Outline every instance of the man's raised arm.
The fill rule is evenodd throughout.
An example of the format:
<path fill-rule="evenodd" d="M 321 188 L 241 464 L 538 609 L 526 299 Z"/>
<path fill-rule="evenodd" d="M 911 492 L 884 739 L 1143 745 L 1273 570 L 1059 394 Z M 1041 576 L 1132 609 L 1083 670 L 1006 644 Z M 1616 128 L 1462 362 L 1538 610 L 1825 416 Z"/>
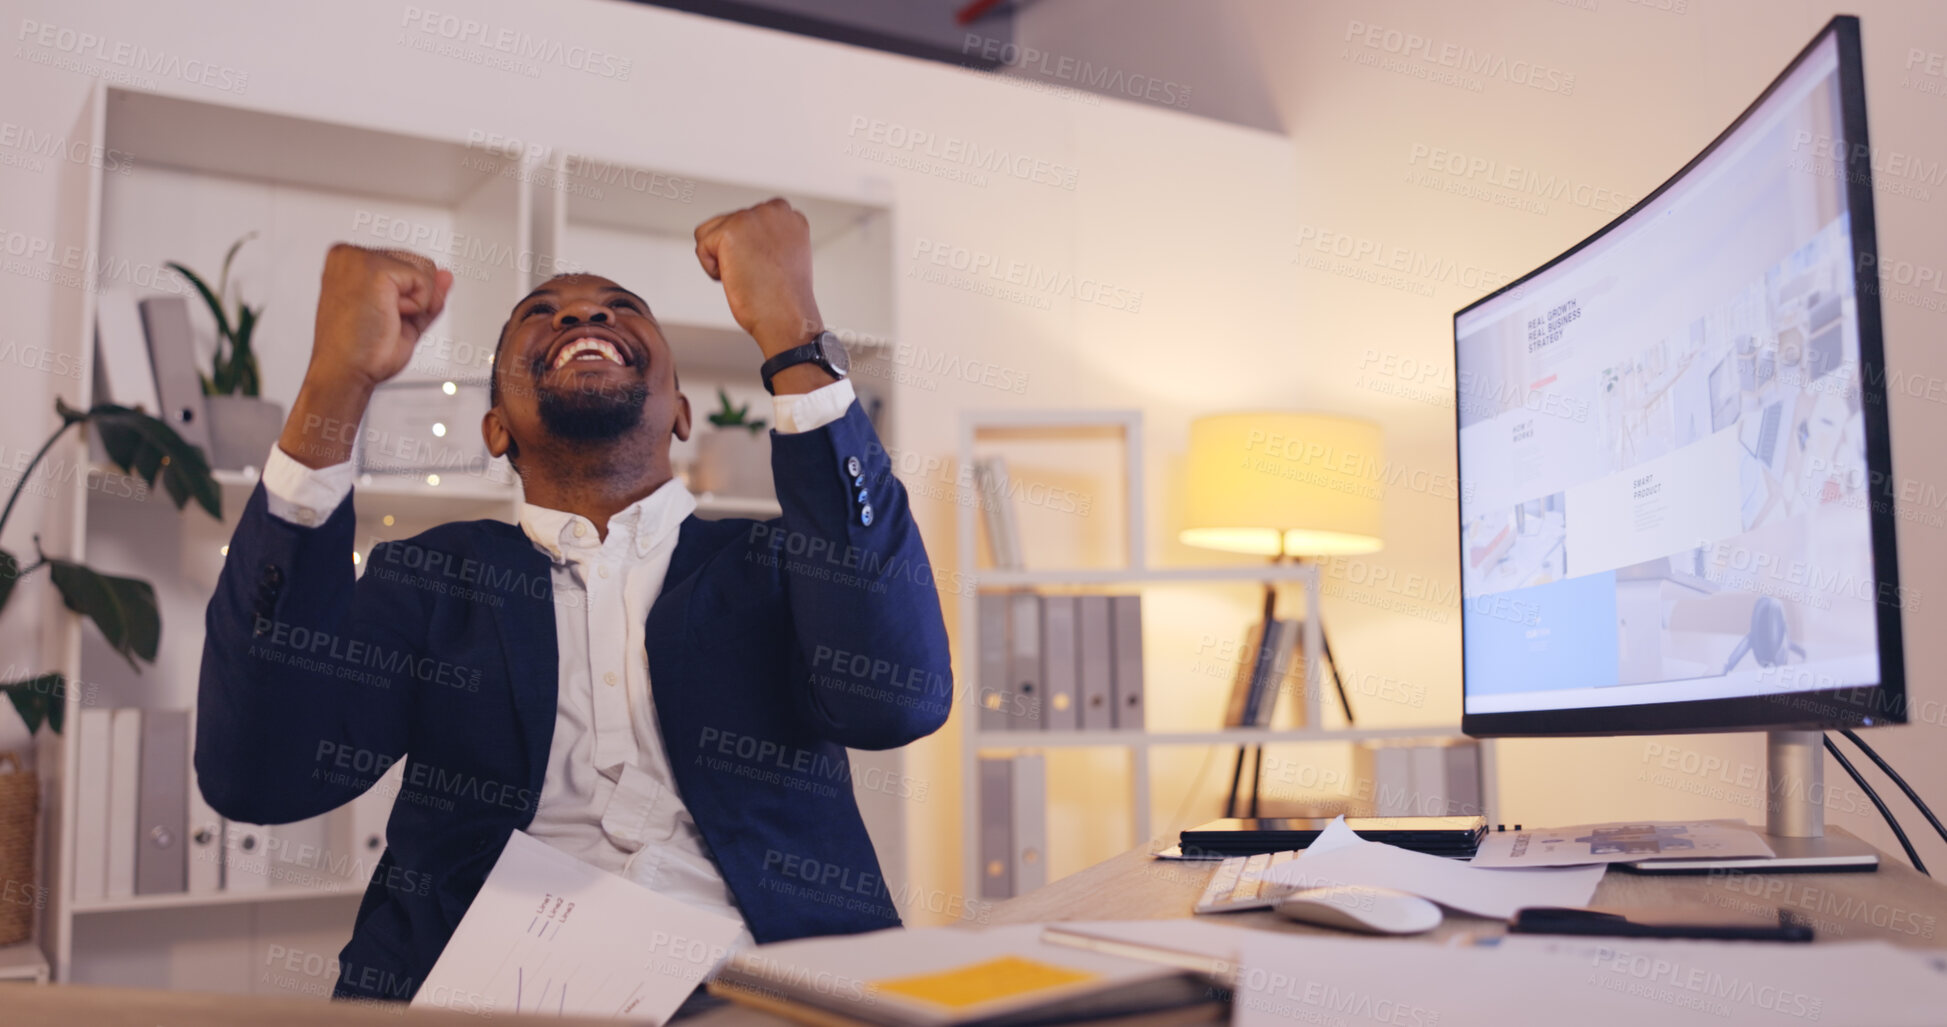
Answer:
<path fill-rule="evenodd" d="M 852 391 L 815 363 L 797 363 L 778 372 L 770 382 L 780 404 L 779 432 L 773 436 L 772 467 L 783 516 L 758 530 L 751 542 L 777 559 L 787 591 L 799 660 L 792 698 L 816 733 L 849 748 L 890 749 L 936 731 L 949 714 L 952 696 L 951 668 L 938 588 L 904 490 L 875 431 L 855 401 L 836 409 L 831 397 L 849 398 Z M 696 229 L 697 255 L 705 271 L 722 283 L 735 320 L 755 339 L 766 360 L 804 344 L 825 329 L 812 290 L 812 253 L 806 219 L 782 200 L 773 201 L 712 219 Z"/>
<path fill-rule="evenodd" d="M 338 244 L 325 261 L 311 360 L 291 415 L 235 530 L 206 618 L 195 761 L 202 790 L 218 813 L 246 822 L 281 823 L 317 815 L 357 796 L 404 751 L 407 709 L 423 634 L 425 597 L 406 589 L 357 582 L 351 557 L 355 544 L 349 460 L 359 424 L 374 388 L 406 367 L 420 335 L 440 314 L 453 278 L 417 255 Z"/>

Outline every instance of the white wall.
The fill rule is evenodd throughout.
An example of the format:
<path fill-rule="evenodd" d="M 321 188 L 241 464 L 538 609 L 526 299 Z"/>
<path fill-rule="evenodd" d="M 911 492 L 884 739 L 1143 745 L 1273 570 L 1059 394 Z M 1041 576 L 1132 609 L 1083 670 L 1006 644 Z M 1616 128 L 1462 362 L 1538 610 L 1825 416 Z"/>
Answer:
<path fill-rule="evenodd" d="M 1113 101 L 1083 103 L 969 72 L 629 4 L 480 2 L 442 6 L 488 26 L 605 50 L 631 62 L 626 83 L 543 62 L 532 77 L 405 45 L 428 36 L 401 22 L 410 5 L 366 0 L 304 15 L 249 2 L 99 3 L 82 10 L 51 2 L 17 4 L 6 29 L 28 58 L 0 63 L 4 119 L 43 134 L 64 131 L 75 119 L 94 80 L 123 43 L 164 60 L 216 62 L 248 75 L 241 95 L 157 74 L 156 90 L 459 140 L 484 131 L 702 178 L 769 182 L 792 191 L 884 195 L 894 207 L 895 340 L 912 345 L 901 367 L 917 382 L 895 407 L 898 444 L 913 462 L 950 456 L 960 409 L 1008 405 L 1141 407 L 1153 412 L 1158 504 L 1170 450 L 1179 447 L 1184 413 L 1283 400 L 1308 365 L 1287 259 L 1296 228 L 1291 149 L 1283 138 Z M 958 909 L 957 725 L 915 747 L 910 861 L 927 907 Z M 872 122 L 998 148 L 1042 164 L 1051 185 L 990 172 L 982 185 L 847 154 Z M 1027 286 L 1024 296 L 984 295 L 920 275 L 934 253 L 1021 266 L 1110 286 L 1136 314 Z M 85 241 L 57 237 L 51 213 L 63 169 L 46 160 L 41 169 L 0 164 L 0 239 L 52 239 L 56 250 Z M 55 376 L 8 366 L 0 376 L 0 432 L 9 460 L 48 426 Z M 44 341 L 58 294 L 28 269 L 0 275 L 0 302 L 9 313 L 0 340 Z M 273 309 L 260 329 L 267 384 L 291 390 L 308 351 L 309 310 Z M 914 501 L 942 579 L 953 581 L 955 487 L 949 474 Z M 0 627 L 0 648 L 36 667 L 33 625 L 53 600 L 38 588 L 16 597 Z M 941 373 L 940 359 L 986 360 L 1025 384 L 1019 392 Z M 40 44 L 28 21 L 103 37 L 105 45 L 79 54 Z M 42 509 L 18 512 L 3 544 L 25 551 Z M 1213 619 L 1228 634 L 1249 612 L 1248 589 Z M 1098 859 L 1127 845 L 1118 833 L 1071 859 Z M 658 283 L 607 269 L 654 299 Z M 221 253 L 183 254 L 190 266 L 216 265 Z M 1083 529 L 1119 516 L 1106 504 Z M 1180 638 L 1159 643 L 1172 653 L 1192 648 Z M 170 610 L 166 617 L 199 617 L 201 610 Z"/>

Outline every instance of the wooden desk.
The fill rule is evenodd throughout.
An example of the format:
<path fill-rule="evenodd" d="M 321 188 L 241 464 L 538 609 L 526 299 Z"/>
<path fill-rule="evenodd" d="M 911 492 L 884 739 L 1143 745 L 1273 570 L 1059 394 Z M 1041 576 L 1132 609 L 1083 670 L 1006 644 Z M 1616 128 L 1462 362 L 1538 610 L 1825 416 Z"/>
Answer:
<path fill-rule="evenodd" d="M 1881 868 L 1874 873 L 1673 875 L 1651 876 L 1612 871 L 1603 877 L 1591 904 L 1618 912 L 1666 910 L 1673 919 L 1692 909 L 1698 917 L 1733 917 L 1757 924 L 1775 924 L 1780 907 L 1814 926 L 1820 941 L 1880 939 L 1912 947 L 1947 948 L 1947 886 L 1918 873 L 1901 859 L 1882 854 Z M 1071 920 L 1142 920 L 1186 917 L 1214 871 L 1214 863 L 1157 861 L 1136 849 L 1025 895 L 996 905 L 986 922 L 995 924 Z M 1278 931 L 1337 935 L 1342 932 L 1291 922 L 1264 911 L 1220 914 L 1205 918 L 1215 922 Z M 1504 934 L 1505 922 L 1449 912 L 1441 928 L 1422 938 L 1440 940 L 1463 934 Z"/>
<path fill-rule="evenodd" d="M 1903 861 L 1882 854 L 1881 870 L 1873 873 L 1760 875 L 1646 876 L 1611 870 L 1599 885 L 1592 905 L 1620 912 L 1668 909 L 1674 918 L 1686 909 L 1748 920 L 1755 924 L 1775 924 L 1779 908 L 1788 908 L 1815 927 L 1819 941 L 1881 939 L 1912 947 L 1947 948 L 1947 887 L 1919 873 Z M 982 924 L 1032 923 L 1071 920 L 1154 920 L 1187 918 L 1214 870 L 1215 863 L 1157 861 L 1144 850 L 1132 850 L 1026 895 L 997 904 Z M 1343 932 L 1291 922 L 1266 911 L 1218 914 L 1204 920 L 1275 931 L 1345 936 Z M 734 1005 L 681 1022 L 696 1027 L 776 1027 L 790 1021 Z M 1505 934 L 1505 922 L 1449 912 L 1441 928 L 1420 939 L 1440 940 L 1463 934 Z"/>
<path fill-rule="evenodd" d="M 1709 910 L 1759 923 L 1775 923 L 1777 910 L 1785 907 L 1815 926 L 1821 941 L 1879 939 L 1914 947 L 1947 947 L 1947 889 L 1885 854 L 1877 873 L 1760 875 L 1742 874 L 1649 877 L 1610 871 L 1597 890 L 1594 905 L 1619 910 Z M 0 991 L 5 1024 L 57 1027 L 300 1027 L 399 1023 L 397 1007 L 364 1007 L 291 998 L 20 985 Z M 1214 863 L 1159 862 L 1137 849 L 993 908 L 982 924 L 1084 920 L 1186 918 L 1214 869 Z M 695 1027 L 771 1027 L 788 1021 L 741 1007 L 729 1006 L 680 1022 Z M 1338 934 L 1325 929 L 1292 923 L 1265 911 L 1215 915 L 1214 921 L 1276 931 Z M 1502 922 L 1450 913 L 1434 940 L 1464 933 L 1503 933 Z M 430 1012 L 405 1014 L 409 1024 L 479 1026 L 479 1019 L 462 1013 Z M 564 1027 L 613 1021 L 549 1020 Z"/>

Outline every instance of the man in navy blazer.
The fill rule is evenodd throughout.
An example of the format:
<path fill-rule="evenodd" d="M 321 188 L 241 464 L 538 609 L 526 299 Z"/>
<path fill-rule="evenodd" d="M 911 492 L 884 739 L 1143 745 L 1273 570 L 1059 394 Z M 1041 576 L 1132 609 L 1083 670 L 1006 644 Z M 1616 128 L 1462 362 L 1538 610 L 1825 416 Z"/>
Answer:
<path fill-rule="evenodd" d="M 373 388 L 406 367 L 421 333 L 441 312 L 453 277 L 415 254 L 336 245 L 326 259 L 310 366 L 277 448 L 237 527 L 207 615 L 195 757 L 201 788 L 216 811 L 236 821 L 274 825 L 316 816 L 356 799 L 395 763 L 405 764 L 385 841 L 339 963 L 337 996 L 405 1000 L 417 992 L 514 830 L 615 857 L 633 878 L 732 911 L 756 942 L 893 927 L 899 920 L 853 797 L 845 749 L 896 748 L 939 729 L 952 703 L 948 651 L 935 582 L 905 494 L 851 389 L 813 297 L 806 219 L 779 199 L 709 220 L 697 230 L 697 256 L 761 351 L 784 425 L 770 437 L 780 516 L 768 521 L 699 519 L 669 464 L 671 438 L 688 438 L 691 418 L 665 338 L 645 302 L 604 277 L 558 275 L 516 306 L 499 340 L 485 438 L 521 475 L 526 503 L 521 526 L 493 520 L 447 523 L 408 539 L 374 544 L 356 575 L 350 449 Z M 632 598 L 609 583 L 611 543 L 625 545 L 616 578 L 655 584 Z M 653 831 L 615 814 L 622 792 L 638 798 Z M 645 877 L 637 850 L 668 865 Z"/>

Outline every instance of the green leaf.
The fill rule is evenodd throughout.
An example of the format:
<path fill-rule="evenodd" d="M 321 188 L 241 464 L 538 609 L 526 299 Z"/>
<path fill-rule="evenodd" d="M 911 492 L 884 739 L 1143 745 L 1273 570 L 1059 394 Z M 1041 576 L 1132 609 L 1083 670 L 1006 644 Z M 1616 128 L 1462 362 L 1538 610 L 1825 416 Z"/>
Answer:
<path fill-rule="evenodd" d="M 227 316 L 217 295 L 193 272 L 179 263 L 171 261 L 165 265 L 185 277 L 199 292 L 209 307 L 218 327 L 220 351 L 224 342 L 232 337 L 232 330 Z"/>
<path fill-rule="evenodd" d="M 243 245 L 259 233 L 252 231 L 242 236 L 232 244 L 225 256 L 220 275 L 218 291 L 219 295 L 227 295 L 227 282 L 234 257 Z"/>
<path fill-rule="evenodd" d="M 69 561 L 47 558 L 52 578 L 68 608 L 94 621 L 107 641 L 139 672 L 138 659 L 154 663 L 160 639 L 161 623 L 154 588 L 146 581 L 102 574 L 83 565 Z"/>
<path fill-rule="evenodd" d="M 64 717 L 65 682 L 63 676 L 57 672 L 50 672 L 35 678 L 0 684 L 0 691 L 4 691 L 31 734 L 38 730 L 42 722 L 47 722 L 56 734 L 62 733 Z"/>
<path fill-rule="evenodd" d="M 234 392 L 253 397 L 260 395 L 260 382 L 256 358 L 251 346 L 251 339 L 261 311 L 240 304 L 235 336 L 232 341 L 230 364 Z"/>
<path fill-rule="evenodd" d="M 159 474 L 170 497 L 179 510 L 192 498 L 214 518 L 222 520 L 221 494 L 202 451 L 186 442 L 165 423 L 138 410 L 110 404 L 100 404 L 90 409 L 87 418 L 95 427 L 111 460 L 125 472 L 136 474 L 153 488 Z"/>
<path fill-rule="evenodd" d="M 0 609 L 4 608 L 21 573 L 18 561 L 10 552 L 0 549 Z"/>

